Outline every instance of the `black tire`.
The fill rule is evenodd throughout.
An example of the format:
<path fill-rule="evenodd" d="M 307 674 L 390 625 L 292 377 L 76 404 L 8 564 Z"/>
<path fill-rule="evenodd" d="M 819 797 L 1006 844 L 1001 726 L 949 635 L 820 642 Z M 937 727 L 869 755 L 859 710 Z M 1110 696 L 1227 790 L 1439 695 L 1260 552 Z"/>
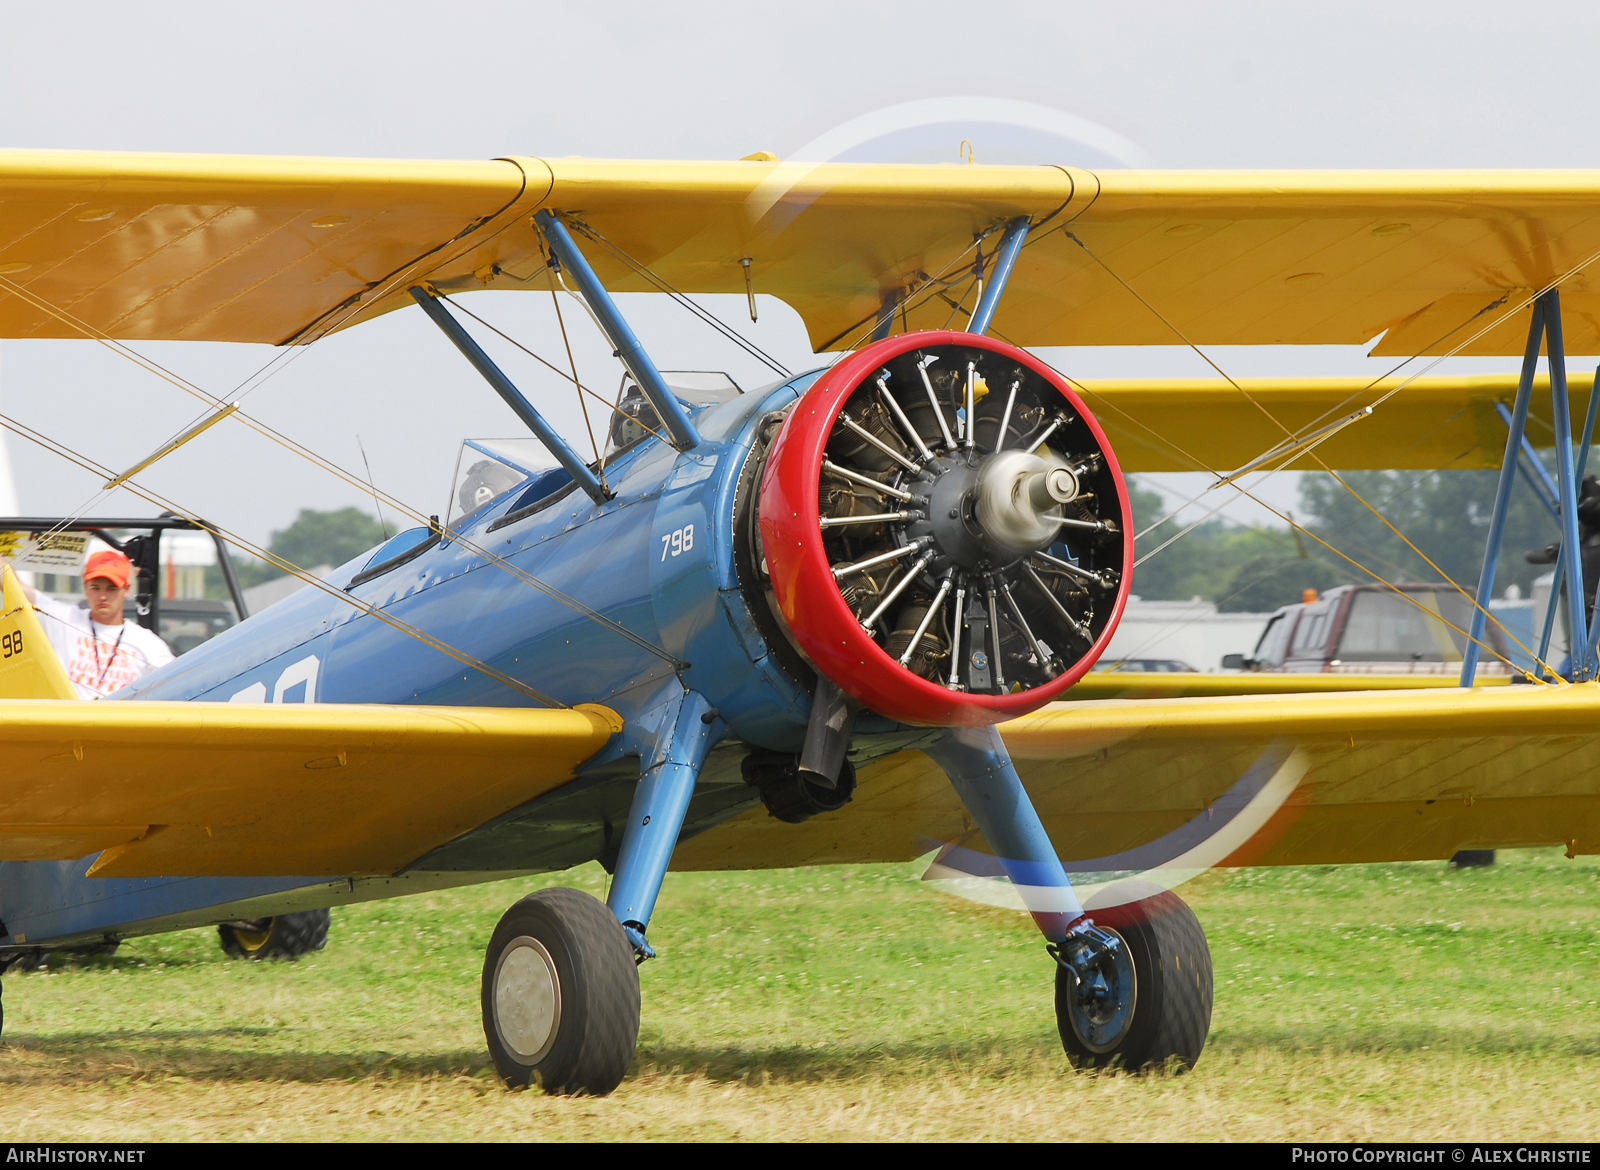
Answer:
<path fill-rule="evenodd" d="M 1095 923 L 1122 936 L 1130 960 L 1118 971 L 1106 968 L 1112 1008 L 1078 999 L 1076 980 L 1063 968 L 1057 968 L 1056 1005 L 1059 1032 L 1069 1060 L 1078 1069 L 1120 1068 L 1132 1072 L 1154 1067 L 1185 1071 L 1198 1061 L 1207 1038 L 1213 1002 L 1213 966 L 1203 930 L 1192 910 L 1176 895 L 1143 882 L 1139 886 L 1155 891 L 1138 900 L 1099 909 L 1088 907 Z M 1143 891 L 1123 886 L 1120 896 L 1108 891 L 1102 902 Z"/>
<path fill-rule="evenodd" d="M 1496 851 L 1492 849 L 1469 849 L 1457 851 L 1450 859 L 1448 863 L 1451 868 L 1480 868 L 1491 867 L 1496 864 Z"/>
<path fill-rule="evenodd" d="M 638 1038 L 641 1000 L 638 973 L 632 948 L 616 918 L 605 905 L 586 893 L 557 887 L 540 891 L 515 903 L 499 921 L 487 950 L 482 979 L 482 1011 L 485 1035 L 495 1067 L 511 1088 L 524 1088 L 537 1081 L 549 1094 L 606 1096 L 616 1088 L 631 1065 Z"/>
<path fill-rule="evenodd" d="M 219 942 L 224 953 L 234 958 L 258 961 L 269 958 L 295 959 L 309 952 L 322 950 L 326 944 L 331 918 L 329 909 L 284 914 L 268 918 L 225 923 L 218 925 Z"/>

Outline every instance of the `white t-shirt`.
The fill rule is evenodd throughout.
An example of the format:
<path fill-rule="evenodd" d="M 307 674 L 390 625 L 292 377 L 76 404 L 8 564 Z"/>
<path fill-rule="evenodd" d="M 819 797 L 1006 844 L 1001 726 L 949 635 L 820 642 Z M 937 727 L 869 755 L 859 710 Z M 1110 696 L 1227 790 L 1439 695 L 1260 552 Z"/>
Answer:
<path fill-rule="evenodd" d="M 117 627 L 92 621 L 89 610 L 39 594 L 35 602 L 41 625 L 80 698 L 94 699 L 110 695 L 175 658 L 169 647 L 158 635 L 129 619 Z"/>

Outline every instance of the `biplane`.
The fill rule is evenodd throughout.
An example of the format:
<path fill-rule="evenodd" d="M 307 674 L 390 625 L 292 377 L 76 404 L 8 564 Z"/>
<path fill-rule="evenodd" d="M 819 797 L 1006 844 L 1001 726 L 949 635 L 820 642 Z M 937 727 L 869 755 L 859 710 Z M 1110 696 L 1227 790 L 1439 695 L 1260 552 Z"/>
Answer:
<path fill-rule="evenodd" d="M 636 965 L 652 957 L 651 918 L 667 872 L 913 859 L 939 851 L 932 873 L 1011 896 L 1038 924 L 1067 1056 L 1079 1067 L 1194 1062 L 1209 1030 L 1213 972 L 1202 929 L 1172 887 L 1209 866 L 1443 858 L 1462 848 L 1565 843 L 1570 854 L 1600 851 L 1595 633 L 1571 604 L 1565 676 L 1541 644 L 1523 686 L 1476 686 L 1503 519 L 1525 442 L 1557 449 L 1554 509 L 1576 549 L 1575 495 L 1597 415 L 1593 383 L 1566 374 L 1565 350 L 1600 351 L 1600 173 L 1182 173 L 1015 167 L 506 159 L 444 162 L 6 152 L 0 155 L 0 337 L 94 338 L 127 349 L 144 338 L 304 345 L 397 309 L 442 332 L 526 426 L 549 459 L 500 461 L 443 521 L 389 500 L 414 526 L 104 702 L 69 702 L 30 610 L 7 575 L 0 680 L 0 957 L 599 863 L 612 874 L 607 900 L 551 888 L 512 905 L 488 941 L 481 985 L 486 1044 L 508 1084 L 609 1093 L 629 1069 L 642 1012 Z M 1126 470 L 1209 470 L 1232 492 L 1254 468 L 1320 465 L 1342 468 L 1500 467 L 1500 491 L 1456 679 L 1248 676 L 1144 681 L 1124 700 L 1115 675 L 1085 676 L 1115 629 L 1133 578 Z M 540 410 L 578 374 L 525 390 L 490 358 L 469 304 L 477 290 L 533 291 L 583 303 L 627 375 L 593 460 L 570 447 Z M 820 362 L 759 387 L 676 382 L 657 368 L 610 294 L 777 296 L 799 312 Z M 1079 383 L 1035 351 L 1083 345 L 1366 344 L 1401 360 L 1389 379 Z M 17 433 L 198 524 L 191 502 L 162 499 L 133 473 L 95 466 L 61 440 L 5 418 Z M 1476 379 L 1428 375 L 1434 359 L 1457 354 L 1521 356 L 1520 371 Z M 248 414 L 194 387 L 208 415 L 178 439 L 214 443 Z M 1571 557 L 1558 574 L 1569 599 L 1584 591 Z"/>

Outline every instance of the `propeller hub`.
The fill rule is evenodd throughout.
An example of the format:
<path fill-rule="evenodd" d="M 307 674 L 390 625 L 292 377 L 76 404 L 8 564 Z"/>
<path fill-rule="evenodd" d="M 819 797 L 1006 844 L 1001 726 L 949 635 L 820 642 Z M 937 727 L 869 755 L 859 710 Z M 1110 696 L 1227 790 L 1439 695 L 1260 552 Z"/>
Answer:
<path fill-rule="evenodd" d="M 1062 507 L 1081 494 L 1077 477 L 1062 461 L 1017 450 L 986 454 L 962 450 L 934 455 L 905 486 L 911 497 L 908 505 L 918 517 L 906 528 L 909 538 L 929 541 L 935 556 L 933 567 L 936 572 L 952 567 L 981 574 L 1012 563 L 1031 552 L 1047 548 L 1057 540 Z"/>
<path fill-rule="evenodd" d="M 1079 491 L 1076 475 L 1063 462 L 1024 451 L 1001 451 L 986 458 L 980 468 L 974 491 L 974 518 L 990 544 L 1011 560 L 1048 547 L 1058 537 L 1062 506 L 1077 498 Z"/>

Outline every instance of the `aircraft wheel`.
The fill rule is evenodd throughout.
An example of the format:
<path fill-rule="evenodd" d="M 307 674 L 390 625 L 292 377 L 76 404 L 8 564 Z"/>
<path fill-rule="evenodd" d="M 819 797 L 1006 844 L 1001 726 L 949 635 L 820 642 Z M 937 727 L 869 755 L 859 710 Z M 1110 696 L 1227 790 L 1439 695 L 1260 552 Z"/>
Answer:
<path fill-rule="evenodd" d="M 607 1095 L 617 1087 L 630 1067 L 637 1041 L 640 1017 L 640 986 L 633 950 L 616 918 L 603 903 L 581 891 L 560 888 L 541 890 L 515 903 L 498 923 L 487 950 L 482 979 L 482 1010 L 485 1035 L 496 1069 L 511 1088 L 527 1087 L 537 1079 L 547 1093 Z"/>
<path fill-rule="evenodd" d="M 218 926 L 219 942 L 224 952 L 231 957 L 252 960 L 271 958 L 295 959 L 308 952 L 323 949 L 326 943 L 331 917 L 329 909 L 282 914 L 268 918 L 223 923 Z"/>
<path fill-rule="evenodd" d="M 1102 959 L 1099 971 L 1109 993 L 1096 998 L 1080 992 L 1078 982 L 1064 968 L 1057 968 L 1056 1003 L 1059 1030 L 1068 1058 L 1077 1069 L 1116 1067 L 1133 1071 L 1175 1063 L 1180 1072 L 1197 1062 L 1207 1038 L 1213 1000 L 1213 971 L 1210 953 L 1198 919 L 1184 901 L 1166 890 L 1136 901 L 1101 909 L 1089 908 L 1096 924 L 1121 936 L 1127 947 L 1117 959 Z"/>

